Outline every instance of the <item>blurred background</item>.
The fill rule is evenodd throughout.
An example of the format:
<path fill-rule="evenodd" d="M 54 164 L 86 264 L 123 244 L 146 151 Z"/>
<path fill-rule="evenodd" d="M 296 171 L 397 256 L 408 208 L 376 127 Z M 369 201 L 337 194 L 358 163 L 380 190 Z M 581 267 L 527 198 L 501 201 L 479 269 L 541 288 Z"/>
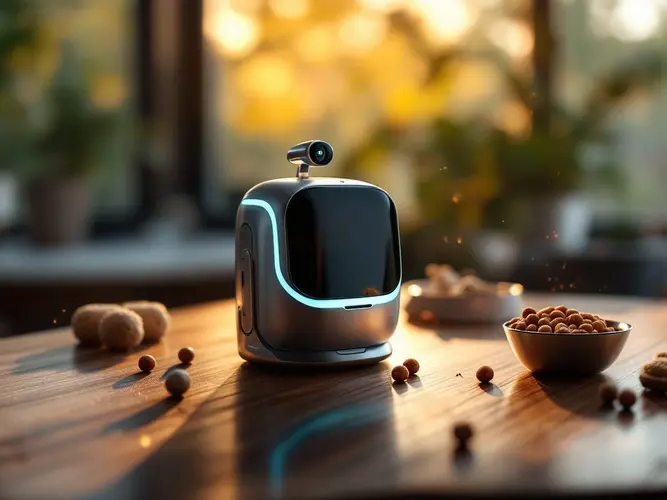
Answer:
<path fill-rule="evenodd" d="M 334 144 L 337 160 L 318 175 L 355 177 L 375 183 L 392 193 L 400 212 L 405 280 L 422 277 L 426 263 L 437 262 L 473 270 L 485 279 L 519 281 L 529 290 L 563 293 L 602 293 L 656 297 L 667 296 L 667 74 L 667 0 L 1 0 L 0 13 L 0 336 L 66 324 L 73 308 L 86 302 L 154 299 L 175 306 L 233 296 L 233 227 L 236 208 L 246 189 L 265 179 L 295 175 L 285 158 L 288 147 L 303 140 L 319 138 Z"/>

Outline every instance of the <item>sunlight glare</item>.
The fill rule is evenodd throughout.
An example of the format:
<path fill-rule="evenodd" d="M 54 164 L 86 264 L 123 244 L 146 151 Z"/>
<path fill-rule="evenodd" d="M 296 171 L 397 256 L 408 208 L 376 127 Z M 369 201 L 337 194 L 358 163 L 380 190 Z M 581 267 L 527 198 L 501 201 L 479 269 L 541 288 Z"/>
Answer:
<path fill-rule="evenodd" d="M 517 21 L 506 19 L 499 19 L 492 24 L 488 31 L 490 40 L 499 48 L 507 52 L 511 57 L 519 59 L 527 56 L 532 52 L 534 42 L 532 33 L 528 27 L 523 23 Z"/>
<path fill-rule="evenodd" d="M 415 0 L 408 5 L 414 13 L 421 17 L 431 41 L 437 44 L 445 44 L 453 42 L 465 34 L 472 25 L 474 21 L 474 16 L 465 0 L 451 0 L 444 2 L 441 0 Z"/>
<path fill-rule="evenodd" d="M 269 0 L 269 6 L 276 16 L 288 19 L 297 19 L 306 15 L 309 7 L 307 0 Z"/>
<path fill-rule="evenodd" d="M 242 57 L 248 54 L 255 48 L 259 41 L 260 33 L 259 27 L 253 18 L 230 9 L 222 9 L 217 12 L 211 14 L 210 19 L 205 26 L 205 31 L 208 38 L 217 45 L 220 51 L 226 55 L 233 57 Z"/>
<path fill-rule="evenodd" d="M 383 41 L 388 29 L 386 18 L 381 15 L 376 15 L 368 13 L 358 13 L 350 16 L 342 22 L 339 28 L 339 38 L 344 47 L 348 49 L 352 52 L 365 52 L 377 46 Z"/>
<path fill-rule="evenodd" d="M 358 2 L 362 8 L 366 8 L 366 9 L 384 13 L 388 13 L 392 11 L 397 10 L 405 5 L 406 0 L 358 0 Z"/>
<path fill-rule="evenodd" d="M 660 7 L 656 1 L 652 0 L 620 0 L 612 13 L 610 21 L 610 27 L 613 34 L 619 39 L 629 41 L 641 41 L 647 39 L 656 34 L 660 26 Z"/>

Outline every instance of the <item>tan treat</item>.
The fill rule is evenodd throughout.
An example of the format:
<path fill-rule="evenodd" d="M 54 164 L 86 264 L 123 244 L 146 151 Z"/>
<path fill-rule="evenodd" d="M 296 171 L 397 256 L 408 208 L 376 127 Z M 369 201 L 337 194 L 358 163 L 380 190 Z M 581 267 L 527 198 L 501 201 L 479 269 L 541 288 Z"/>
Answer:
<path fill-rule="evenodd" d="M 189 374 L 184 369 L 175 369 L 170 372 L 165 381 L 165 386 L 168 392 L 174 396 L 178 397 L 185 393 L 190 388 L 191 382 Z"/>
<path fill-rule="evenodd" d="M 529 314 L 525 319 L 526 324 L 533 324 L 537 325 L 539 321 L 539 316 L 538 318 L 537 314 Z"/>
<path fill-rule="evenodd" d="M 507 322 L 509 323 L 507 324 L 514 323 L 521 320 L 523 318 L 517 317 L 515 317 L 513 318 Z"/>
<path fill-rule="evenodd" d="M 548 317 L 543 317 L 545 318 L 540 318 L 538 322 L 538 326 L 546 325 L 550 325 L 551 323 L 551 319 Z"/>
<path fill-rule="evenodd" d="M 403 366 L 407 368 L 410 375 L 414 375 L 415 374 L 419 371 L 420 367 L 419 363 L 416 359 L 412 358 L 408 358 L 403 362 Z"/>
<path fill-rule="evenodd" d="M 143 343 L 154 343 L 159 341 L 166 333 L 170 325 L 170 315 L 165 305 L 159 302 L 139 301 L 129 302 L 123 304 L 124 307 L 140 315 L 143 321 L 145 334 Z"/>
<path fill-rule="evenodd" d="M 600 333 L 598 330 L 594 329 L 592 333 Z"/>
<path fill-rule="evenodd" d="M 545 318 L 551 320 L 551 319 L 548 313 L 538 313 L 539 318 L 541 319 Z"/>
<path fill-rule="evenodd" d="M 81 346 L 88 347 L 99 347 L 101 344 L 99 333 L 99 325 L 102 318 L 108 311 L 121 309 L 119 305 L 113 304 L 89 304 L 80 307 L 75 310 L 71 319 L 71 325 L 75 336 L 78 340 Z"/>
<path fill-rule="evenodd" d="M 489 366 L 484 365 L 479 368 L 476 373 L 477 379 L 482 383 L 488 383 L 493 379 L 494 375 L 494 370 Z"/>
<path fill-rule="evenodd" d="M 184 347 L 179 350 L 178 357 L 180 361 L 184 364 L 189 364 L 193 361 L 195 356 L 195 352 L 193 348 L 189 347 Z"/>
<path fill-rule="evenodd" d="M 582 324 L 588 324 L 592 325 L 593 321 L 589 319 L 584 318 Z"/>
<path fill-rule="evenodd" d="M 617 331 L 612 327 L 607 327 L 606 330 L 606 332 L 611 333 Z"/>
<path fill-rule="evenodd" d="M 398 365 L 393 368 L 391 372 L 392 378 L 397 382 L 404 382 L 408 379 L 409 375 L 409 369 L 402 365 Z"/>
<path fill-rule="evenodd" d="M 660 392 L 667 392 L 667 359 L 663 358 L 659 358 L 644 365 L 639 376 L 641 384 L 648 389 Z"/>
<path fill-rule="evenodd" d="M 525 322 L 521 321 L 520 321 L 515 324 L 514 328 L 518 330 L 525 331 L 527 326 Z"/>
<path fill-rule="evenodd" d="M 574 309 L 567 309 L 565 312 L 566 317 L 570 316 L 574 314 L 580 314 L 578 310 Z"/>
<path fill-rule="evenodd" d="M 103 344 L 111 351 L 128 351 L 139 345 L 144 337 L 143 321 L 140 316 L 132 311 L 123 309 L 111 310 L 104 315 L 100 323 L 100 338 Z"/>
<path fill-rule="evenodd" d="M 550 318 L 554 319 L 559 318 L 564 318 L 565 316 L 565 315 L 562 311 L 558 310 L 554 310 L 549 314 Z"/>
<path fill-rule="evenodd" d="M 574 330 L 578 329 L 578 326 L 574 324 L 569 324 L 568 327 L 569 329 Z"/>
<path fill-rule="evenodd" d="M 555 332 L 558 333 L 571 333 L 570 330 L 566 324 L 562 323 L 561 323 L 557 325 Z"/>
<path fill-rule="evenodd" d="M 592 322 L 596 320 L 596 319 L 592 314 L 588 313 L 581 313 L 582 318 L 585 320 L 589 320 Z"/>
<path fill-rule="evenodd" d="M 565 314 L 565 313 L 568 309 L 567 307 L 563 305 L 560 305 L 555 307 L 556 310 L 559 310 Z"/>
<path fill-rule="evenodd" d="M 553 331 L 550 325 L 543 325 L 538 328 L 538 332 L 543 333 L 552 333 Z"/>
<path fill-rule="evenodd" d="M 606 331 L 606 325 L 604 322 L 597 320 L 595 321 L 594 321 L 592 325 L 595 330 L 602 331 Z"/>
<path fill-rule="evenodd" d="M 580 328 L 578 328 L 576 329 L 571 333 L 590 333 L 585 330 Z"/>
<path fill-rule="evenodd" d="M 526 326 L 526 331 L 535 332 L 538 330 L 538 326 L 534 324 L 531 324 Z"/>
<path fill-rule="evenodd" d="M 589 323 L 582 323 L 581 327 L 580 329 L 585 331 L 589 333 L 592 333 L 594 329 L 593 330 L 593 326 Z"/>
<path fill-rule="evenodd" d="M 528 307 L 524 309 L 521 314 L 522 318 L 526 319 L 529 315 L 537 313 L 536 312 L 536 310 L 534 308 Z"/>
<path fill-rule="evenodd" d="M 583 322 L 583 318 L 578 313 L 574 313 L 572 314 L 567 316 L 566 319 L 569 324 L 574 324 L 578 326 L 582 324 Z"/>
<path fill-rule="evenodd" d="M 553 306 L 549 306 L 544 308 L 539 311 L 540 314 L 545 314 L 549 315 L 555 308 Z"/>

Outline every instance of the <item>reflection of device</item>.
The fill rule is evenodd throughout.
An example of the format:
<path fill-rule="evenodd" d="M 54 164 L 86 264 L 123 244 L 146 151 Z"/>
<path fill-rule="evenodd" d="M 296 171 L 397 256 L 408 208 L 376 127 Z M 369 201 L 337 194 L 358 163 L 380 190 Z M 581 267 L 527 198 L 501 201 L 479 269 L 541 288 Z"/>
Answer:
<path fill-rule="evenodd" d="M 401 275 L 401 258 L 396 208 L 389 194 L 374 185 L 354 180 L 330 178 L 309 179 L 308 168 L 311 163 L 325 165 L 333 158 L 333 148 L 323 141 L 310 141 L 293 147 L 288 155 L 289 160 L 300 165 L 296 178 L 278 179 L 260 183 L 247 192 L 239 207 L 236 224 L 236 291 L 238 348 L 242 358 L 253 361 L 329 364 L 376 362 L 392 354 L 389 340 L 397 324 Z M 322 159 L 313 163 L 320 151 Z"/>

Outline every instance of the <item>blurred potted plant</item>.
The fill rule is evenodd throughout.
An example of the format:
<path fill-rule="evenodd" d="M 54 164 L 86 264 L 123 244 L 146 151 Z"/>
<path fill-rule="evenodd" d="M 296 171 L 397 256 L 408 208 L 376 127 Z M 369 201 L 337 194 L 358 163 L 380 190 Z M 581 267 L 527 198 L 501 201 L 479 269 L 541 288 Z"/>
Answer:
<path fill-rule="evenodd" d="M 0 4 L 0 27 L 0 231 L 13 223 L 18 211 L 18 184 L 15 171 L 18 166 L 26 158 L 28 133 L 26 110 L 18 98 L 16 76 L 30 64 L 30 60 L 36 44 L 36 11 L 33 5 L 23 0 L 3 0 Z"/>
<path fill-rule="evenodd" d="M 31 144 L 32 150 L 30 160 L 22 170 L 23 181 L 26 189 L 28 212 L 28 224 L 31 238 L 34 243 L 42 245 L 72 244 L 84 240 L 88 232 L 90 217 L 93 178 L 117 122 L 118 115 L 114 110 L 100 109 L 92 103 L 89 90 L 84 79 L 84 72 L 74 51 L 68 42 L 63 42 L 59 67 L 46 89 L 42 119 L 36 124 Z"/>

